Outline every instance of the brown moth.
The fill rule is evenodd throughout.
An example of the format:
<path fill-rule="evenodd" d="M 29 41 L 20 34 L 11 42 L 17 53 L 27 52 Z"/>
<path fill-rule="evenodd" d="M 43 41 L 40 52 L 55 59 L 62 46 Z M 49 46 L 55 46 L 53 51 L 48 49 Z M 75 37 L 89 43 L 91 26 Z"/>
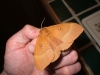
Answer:
<path fill-rule="evenodd" d="M 42 70 L 46 68 L 50 63 L 56 61 L 59 57 L 61 53 L 61 51 L 63 51 L 69 48 L 77 37 L 83 32 L 83 27 L 76 23 L 60 23 L 62 24 L 52 25 L 54 26 L 45 27 L 41 29 L 37 38 L 35 49 L 34 54 L 34 60 L 36 67 L 38 70 Z"/>

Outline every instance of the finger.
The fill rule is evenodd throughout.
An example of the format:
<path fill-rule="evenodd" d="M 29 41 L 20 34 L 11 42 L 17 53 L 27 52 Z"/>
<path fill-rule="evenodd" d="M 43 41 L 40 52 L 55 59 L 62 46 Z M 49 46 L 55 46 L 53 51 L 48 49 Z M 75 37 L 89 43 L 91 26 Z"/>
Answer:
<path fill-rule="evenodd" d="M 74 50 L 72 50 L 69 54 L 63 57 L 61 57 L 56 61 L 53 63 L 49 65 L 47 69 L 57 69 L 65 66 L 70 65 L 76 62 L 78 58 L 77 52 Z"/>
<path fill-rule="evenodd" d="M 64 50 L 66 51 L 62 51 L 61 55 L 62 57 L 67 55 L 72 51 L 70 50 Z"/>
<path fill-rule="evenodd" d="M 62 58 L 61 62 L 55 67 L 55 69 L 68 65 L 70 65 L 76 62 L 78 58 L 78 55 L 76 51 L 74 50 L 72 50 L 69 54 L 63 57 Z"/>
<path fill-rule="evenodd" d="M 21 30 L 23 35 L 26 39 L 24 40 L 28 39 L 28 40 L 36 38 L 40 30 L 40 29 L 30 25 L 27 25 Z M 22 37 L 22 39 L 23 39 L 23 38 Z"/>
<path fill-rule="evenodd" d="M 75 74 L 79 72 L 81 68 L 81 66 L 79 62 L 75 63 L 75 64 L 63 67 L 55 71 L 56 74 L 61 75 L 71 75 Z"/>
<path fill-rule="evenodd" d="M 38 33 L 39 33 L 39 29 L 30 25 L 27 25 L 24 27 L 18 32 L 14 35 L 8 40 L 7 45 L 13 45 L 14 47 L 14 45 L 17 47 L 21 47 L 26 44 L 31 40 L 37 37 Z M 16 45 L 17 45 L 18 46 L 16 46 Z"/>
<path fill-rule="evenodd" d="M 70 53 L 73 49 L 71 46 L 70 48 L 69 48 L 66 50 L 62 51 L 61 56 L 64 56 Z"/>

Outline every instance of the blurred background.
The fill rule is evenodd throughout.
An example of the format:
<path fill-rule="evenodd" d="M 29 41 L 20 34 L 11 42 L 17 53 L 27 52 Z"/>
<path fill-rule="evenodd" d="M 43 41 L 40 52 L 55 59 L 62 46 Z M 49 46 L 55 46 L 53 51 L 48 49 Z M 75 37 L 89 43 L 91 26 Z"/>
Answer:
<path fill-rule="evenodd" d="M 44 17 L 45 17 L 45 22 L 44 20 L 43 27 L 48 26 L 59 23 L 74 22 L 78 23 L 84 27 L 84 31 L 81 36 L 76 39 L 73 46 L 77 51 L 79 54 L 79 61 L 81 62 L 82 66 L 82 67 L 81 71 L 77 74 L 75 75 L 100 75 L 100 0 L 0 0 L 0 34 L 1 32 L 0 39 L 1 46 L 0 55 L 0 71 L 1 73 L 3 69 L 4 55 L 6 42 L 9 38 L 11 36 L 18 31 L 26 24 L 30 24 L 32 25 L 40 28 L 41 27 L 41 23 Z"/>

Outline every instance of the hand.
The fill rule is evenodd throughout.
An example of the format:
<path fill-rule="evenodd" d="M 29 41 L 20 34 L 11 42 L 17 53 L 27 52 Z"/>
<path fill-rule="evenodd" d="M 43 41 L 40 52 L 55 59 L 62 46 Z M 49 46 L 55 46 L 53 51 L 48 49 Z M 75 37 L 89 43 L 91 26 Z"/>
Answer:
<path fill-rule="evenodd" d="M 69 54 L 68 51 L 62 53 L 62 54 L 61 58 L 60 63 L 58 59 L 55 63 L 58 63 L 56 64 L 57 65 L 53 64 L 54 65 L 52 69 L 50 68 L 52 67 L 49 67 L 46 69 L 42 71 L 40 71 L 36 70 L 34 63 L 34 58 L 33 60 L 34 54 L 34 48 L 36 41 L 36 39 L 40 29 L 37 28 L 29 25 L 26 25 L 26 26 L 10 38 L 7 42 L 6 46 L 6 50 L 4 60 L 4 69 L 3 73 L 7 74 L 8 75 L 71 75 L 76 73 L 79 72 L 80 68 L 81 70 L 81 66 L 79 62 L 76 62 L 78 57 L 77 52 L 75 50 L 71 50 L 71 51 Z M 52 63 L 51 65 L 52 66 Z"/>

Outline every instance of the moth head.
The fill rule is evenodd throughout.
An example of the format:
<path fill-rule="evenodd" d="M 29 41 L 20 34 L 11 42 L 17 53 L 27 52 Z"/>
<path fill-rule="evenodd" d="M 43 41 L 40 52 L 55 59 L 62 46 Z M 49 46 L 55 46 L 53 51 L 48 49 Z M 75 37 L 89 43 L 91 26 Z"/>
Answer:
<path fill-rule="evenodd" d="M 48 30 L 45 26 L 44 29 L 43 27 L 40 31 L 40 35 L 41 34 L 45 36 L 48 36 L 50 32 Z"/>
<path fill-rule="evenodd" d="M 40 32 L 40 33 L 44 33 L 48 31 L 46 28 L 47 27 L 45 27 L 41 29 Z"/>

